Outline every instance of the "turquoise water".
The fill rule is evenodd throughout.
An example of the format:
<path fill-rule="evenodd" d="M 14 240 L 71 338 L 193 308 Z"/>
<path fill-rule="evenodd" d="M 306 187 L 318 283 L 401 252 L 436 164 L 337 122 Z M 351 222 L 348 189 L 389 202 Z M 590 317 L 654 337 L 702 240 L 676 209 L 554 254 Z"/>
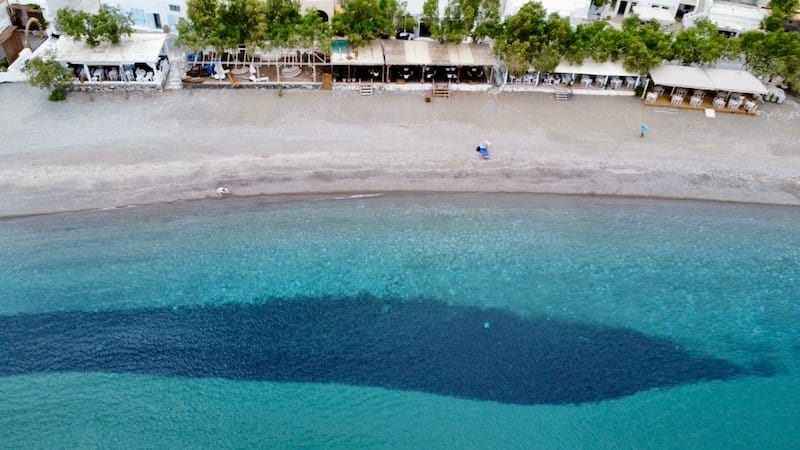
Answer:
<path fill-rule="evenodd" d="M 777 370 L 773 376 L 747 376 L 643 390 L 620 398 L 566 405 L 520 405 L 369 385 L 282 382 L 105 372 L 42 372 L 0 377 L 0 447 L 155 447 L 500 448 L 793 448 L 800 438 L 795 419 L 800 406 L 800 213 L 797 208 L 705 203 L 514 195 L 408 195 L 371 198 L 230 199 L 26 218 L 0 221 L 0 315 L 25 318 L 62 311 L 80 312 L 137 311 L 146 308 L 180 309 L 200 305 L 261 304 L 284 299 L 370 296 L 406 300 L 426 298 L 457 307 L 496 308 L 516 315 L 629 330 L 672 342 L 684 349 L 747 367 L 769 364 Z"/>

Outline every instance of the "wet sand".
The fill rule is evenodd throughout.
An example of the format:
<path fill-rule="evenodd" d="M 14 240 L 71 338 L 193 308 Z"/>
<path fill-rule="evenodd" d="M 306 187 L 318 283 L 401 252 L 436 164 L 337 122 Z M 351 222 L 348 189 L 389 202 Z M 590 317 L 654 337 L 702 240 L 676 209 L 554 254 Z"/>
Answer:
<path fill-rule="evenodd" d="M 647 107 L 633 97 L 579 97 L 573 102 L 557 102 L 544 93 L 454 93 L 452 98 L 425 102 L 423 92 L 378 92 L 372 97 L 361 97 L 357 93 L 285 90 L 281 97 L 276 90 L 187 90 L 156 93 L 71 93 L 66 103 L 50 103 L 45 93 L 20 83 L 0 85 L 0 118 L 5 132 L 0 147 L 0 217 L 215 197 L 217 186 L 225 186 L 235 195 L 310 193 L 356 193 L 402 191 L 519 192 L 656 197 L 800 205 L 800 105 L 791 97 L 783 104 L 764 104 L 756 118 L 720 113 L 711 120 L 699 112 Z M 493 143 L 492 160 L 482 160 L 474 148 L 485 137 Z M 650 130 L 644 139 L 639 137 L 640 123 L 649 124 Z"/>

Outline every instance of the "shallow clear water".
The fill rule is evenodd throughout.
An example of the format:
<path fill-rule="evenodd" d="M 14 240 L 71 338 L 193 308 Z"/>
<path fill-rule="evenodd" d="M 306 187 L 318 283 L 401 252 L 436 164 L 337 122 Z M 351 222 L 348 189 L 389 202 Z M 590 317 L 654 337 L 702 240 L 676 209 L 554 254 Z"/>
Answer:
<path fill-rule="evenodd" d="M 689 353 L 726 361 L 745 369 L 738 377 L 676 383 L 601 400 L 575 403 L 482 401 L 459 391 L 447 396 L 432 386 L 395 389 L 389 374 L 365 384 L 331 376 L 311 383 L 287 376 L 284 381 L 168 374 L 149 369 L 129 372 L 105 366 L 93 371 L 79 364 L 70 371 L 44 369 L 11 375 L 1 366 L 13 358 L 7 349 L 26 348 L 19 334 L 6 333 L 0 342 L 0 410 L 0 447 L 175 446 L 363 447 L 514 448 L 548 447 L 619 448 L 791 448 L 800 438 L 795 416 L 800 406 L 800 210 L 793 208 L 705 203 L 516 195 L 408 195 L 356 199 L 308 198 L 300 200 L 230 199 L 15 219 L 0 221 L 0 315 L 27 323 L 60 312 L 79 313 L 91 321 L 105 313 L 192 310 L 192 306 L 265 305 L 302 299 L 313 302 L 366 298 L 389 302 L 439 302 L 449 311 L 503 311 L 525 320 L 587 325 L 664 340 Z M 58 348 L 58 334 L 43 331 L 41 347 Z M 88 331 L 86 339 L 95 346 L 109 337 Z M 419 317 L 426 327 L 438 317 Z M 446 314 L 436 307 L 424 314 Z M 631 339 L 613 341 L 630 346 Z"/>

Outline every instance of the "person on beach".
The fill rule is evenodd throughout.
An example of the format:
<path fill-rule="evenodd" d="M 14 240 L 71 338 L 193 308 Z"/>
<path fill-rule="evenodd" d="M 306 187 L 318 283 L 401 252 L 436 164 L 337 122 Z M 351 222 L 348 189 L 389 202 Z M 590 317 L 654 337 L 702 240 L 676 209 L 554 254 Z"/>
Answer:
<path fill-rule="evenodd" d="M 484 159 L 489 159 L 490 157 L 489 152 L 491 148 L 491 144 L 488 140 L 484 140 L 476 149 L 477 153 L 478 151 Z"/>
<path fill-rule="evenodd" d="M 649 130 L 649 129 L 648 125 L 642 123 L 641 128 L 640 138 L 643 138 L 645 135 Z"/>

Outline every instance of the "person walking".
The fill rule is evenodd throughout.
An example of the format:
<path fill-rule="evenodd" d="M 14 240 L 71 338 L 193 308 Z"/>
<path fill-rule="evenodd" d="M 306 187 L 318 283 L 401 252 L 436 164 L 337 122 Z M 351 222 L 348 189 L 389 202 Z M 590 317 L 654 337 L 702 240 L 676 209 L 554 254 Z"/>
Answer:
<path fill-rule="evenodd" d="M 649 130 L 649 129 L 648 125 L 642 123 L 641 128 L 640 138 L 643 138 L 645 135 Z"/>

